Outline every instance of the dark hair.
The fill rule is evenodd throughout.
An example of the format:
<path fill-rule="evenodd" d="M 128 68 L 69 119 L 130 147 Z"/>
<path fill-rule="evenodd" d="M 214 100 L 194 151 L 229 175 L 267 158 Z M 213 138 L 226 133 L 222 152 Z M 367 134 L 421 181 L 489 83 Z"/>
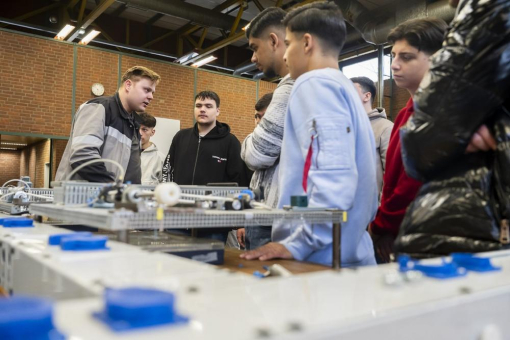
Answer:
<path fill-rule="evenodd" d="M 196 101 L 199 97 L 200 100 L 209 99 L 211 99 L 215 101 L 217 109 L 218 108 L 220 107 L 220 100 L 219 95 L 212 91 L 201 91 L 196 95 L 194 100 Z"/>
<path fill-rule="evenodd" d="M 398 25 L 398 26 L 391 30 L 387 38 L 389 43 L 393 45 L 397 41 L 405 39 L 408 44 L 430 55 L 433 54 L 441 48 L 445 32 L 447 28 L 447 24 L 443 20 L 434 18 L 422 18 L 418 19 L 414 19 L 408 20 Z"/>
<path fill-rule="evenodd" d="M 341 11 L 337 5 L 331 2 L 316 2 L 296 8 L 288 13 L 285 17 L 283 23 L 291 32 L 304 33 L 308 33 L 316 36 L 327 45 L 322 47 L 327 47 L 332 50 L 339 53 L 344 45 L 346 37 L 346 25 Z"/>
<path fill-rule="evenodd" d="M 353 83 L 358 83 L 365 93 L 368 92 L 372 93 L 371 94 L 371 104 L 373 104 L 376 94 L 376 88 L 375 84 L 372 80 L 367 77 L 354 77 L 350 79 Z"/>
<path fill-rule="evenodd" d="M 257 111 L 261 111 L 267 108 L 269 105 L 272 99 L 273 95 L 273 93 L 267 93 L 260 98 L 255 105 L 255 110 Z"/>
<path fill-rule="evenodd" d="M 140 120 L 140 124 L 150 128 L 154 128 L 156 125 L 156 118 L 151 115 L 147 113 L 144 112 L 139 114 Z"/>
<path fill-rule="evenodd" d="M 275 7 L 268 7 L 258 14 L 250 23 L 246 30 L 246 36 L 249 40 L 250 37 L 259 38 L 266 29 L 271 27 L 278 28 L 285 31 L 285 27 L 282 22 L 282 21 L 287 13 L 283 9 Z"/>

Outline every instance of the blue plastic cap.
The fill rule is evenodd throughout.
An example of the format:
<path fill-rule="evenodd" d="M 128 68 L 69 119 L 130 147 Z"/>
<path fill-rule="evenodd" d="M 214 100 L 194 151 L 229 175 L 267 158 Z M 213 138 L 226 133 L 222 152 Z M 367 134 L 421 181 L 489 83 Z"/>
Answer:
<path fill-rule="evenodd" d="M 105 302 L 105 310 L 93 314 L 95 317 L 104 322 L 115 331 L 124 331 L 161 325 L 178 324 L 188 322 L 188 318 L 177 314 L 174 309 L 174 303 L 175 299 L 173 293 L 153 289 L 137 288 L 126 288 L 122 289 L 107 289 L 104 294 Z"/>
<path fill-rule="evenodd" d="M 22 296 L 14 296 L 10 298 L 0 299 L 0 339 L 25 340 L 23 339 L 46 340 L 58 340 L 66 338 L 55 329 L 52 320 L 52 316 L 53 310 L 51 301 L 42 298 Z"/>
<path fill-rule="evenodd" d="M 405 272 L 412 269 L 409 266 L 411 259 L 408 255 L 399 255 L 397 259 L 397 261 L 399 265 L 399 271 L 401 272 Z"/>
<path fill-rule="evenodd" d="M 265 276 L 264 274 L 259 271 L 255 271 L 253 274 L 253 276 L 260 278 L 264 278 Z"/>
<path fill-rule="evenodd" d="M 252 200 L 254 198 L 254 194 L 252 190 L 246 189 L 244 189 L 240 191 L 240 196 L 239 194 L 238 198 L 241 199 L 243 194 L 245 194 L 249 195 Z"/>
<path fill-rule="evenodd" d="M 464 276 L 468 273 L 465 268 L 459 267 L 456 263 L 452 262 L 445 262 L 443 258 L 442 264 L 438 265 L 433 265 L 423 264 L 416 260 L 411 259 L 408 255 L 400 255 L 398 258 L 399 268 L 400 272 L 406 272 L 412 270 L 421 271 L 425 276 L 441 279 L 445 279 Z"/>
<path fill-rule="evenodd" d="M 76 237 L 85 237 L 92 236 L 92 232 L 73 232 L 75 233 L 58 234 L 50 235 L 48 239 L 48 244 L 51 245 L 60 245 L 61 241 L 64 239 Z"/>
<path fill-rule="evenodd" d="M 452 261 L 459 266 L 471 271 L 481 272 L 496 271 L 501 270 L 501 267 L 496 267 L 491 264 L 490 258 L 475 257 L 471 254 L 467 253 L 451 253 Z"/>
<path fill-rule="evenodd" d="M 28 227 L 33 227 L 33 220 L 28 218 L 6 218 L 1 221 L 3 227 L 9 228 Z"/>
<path fill-rule="evenodd" d="M 420 271 L 426 276 L 440 279 L 444 279 L 465 276 L 468 272 L 463 268 L 458 267 L 455 263 L 445 263 L 441 265 L 429 265 L 415 264 L 414 269 Z"/>
<path fill-rule="evenodd" d="M 63 238 L 60 243 L 61 249 L 64 251 L 83 251 L 102 250 L 106 250 L 110 249 L 106 247 L 106 243 L 109 239 L 105 236 L 75 236 L 77 237 Z"/>

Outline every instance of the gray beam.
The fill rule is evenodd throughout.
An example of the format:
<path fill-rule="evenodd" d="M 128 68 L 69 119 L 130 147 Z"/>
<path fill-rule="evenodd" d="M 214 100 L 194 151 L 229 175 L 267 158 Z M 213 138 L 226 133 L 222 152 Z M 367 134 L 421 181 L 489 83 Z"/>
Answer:
<path fill-rule="evenodd" d="M 234 18 L 229 15 L 213 11 L 209 9 L 199 6 L 177 0 L 116 0 L 126 4 L 130 7 L 146 10 L 150 10 L 164 14 L 189 20 L 193 23 L 203 26 L 220 28 L 226 30 L 230 30 Z M 245 26 L 249 22 L 243 19 L 239 25 Z"/>

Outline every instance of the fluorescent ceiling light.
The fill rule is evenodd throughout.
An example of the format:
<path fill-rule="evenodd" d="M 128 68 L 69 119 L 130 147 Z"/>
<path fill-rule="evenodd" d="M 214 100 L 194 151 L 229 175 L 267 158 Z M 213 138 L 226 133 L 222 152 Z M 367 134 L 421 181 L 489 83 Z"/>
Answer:
<path fill-rule="evenodd" d="M 100 32 L 101 31 L 91 30 L 79 43 L 79 44 L 86 45 L 97 36 Z"/>
<path fill-rule="evenodd" d="M 75 27 L 75 26 L 67 24 L 54 38 L 55 39 L 60 40 L 64 40 L 67 36 Z"/>
<path fill-rule="evenodd" d="M 8 142 L 1 142 L 2 145 L 6 145 L 21 146 L 27 146 L 27 144 L 26 143 L 22 143 Z"/>
<path fill-rule="evenodd" d="M 191 59 L 199 55 L 199 53 L 193 51 L 189 53 L 185 55 L 184 55 L 178 59 L 173 62 L 177 63 L 184 64 L 188 62 Z"/>
<path fill-rule="evenodd" d="M 245 31 L 249 28 L 250 24 L 249 22 L 248 24 L 241 29 L 244 31 Z"/>
<path fill-rule="evenodd" d="M 217 59 L 217 57 L 213 56 L 209 56 L 207 57 L 202 59 L 196 62 L 191 65 L 193 67 L 199 67 L 208 63 L 212 61 Z"/>
<path fill-rule="evenodd" d="M 18 150 L 15 148 L 10 148 L 4 147 L 0 147 L 1 150 Z"/>

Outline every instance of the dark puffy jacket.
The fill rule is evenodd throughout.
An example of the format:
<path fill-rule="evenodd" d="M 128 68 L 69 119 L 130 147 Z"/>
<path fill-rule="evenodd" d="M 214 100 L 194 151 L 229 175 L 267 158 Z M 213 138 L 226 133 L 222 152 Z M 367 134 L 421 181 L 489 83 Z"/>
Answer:
<path fill-rule="evenodd" d="M 431 69 L 415 96 L 415 112 L 404 128 L 400 131 L 404 164 L 408 175 L 425 182 L 405 216 L 395 246 L 397 252 L 420 256 L 444 255 L 454 252 L 477 252 L 501 249 L 508 245 L 508 220 L 510 212 L 510 115 L 508 110 L 510 94 L 510 1 L 495 0 L 489 1 L 469 0 L 462 3 L 447 35 L 443 48 L 433 56 Z M 471 154 L 465 152 L 472 136 L 482 124 L 486 124 L 496 138 L 499 148 L 494 152 L 482 152 Z"/>

